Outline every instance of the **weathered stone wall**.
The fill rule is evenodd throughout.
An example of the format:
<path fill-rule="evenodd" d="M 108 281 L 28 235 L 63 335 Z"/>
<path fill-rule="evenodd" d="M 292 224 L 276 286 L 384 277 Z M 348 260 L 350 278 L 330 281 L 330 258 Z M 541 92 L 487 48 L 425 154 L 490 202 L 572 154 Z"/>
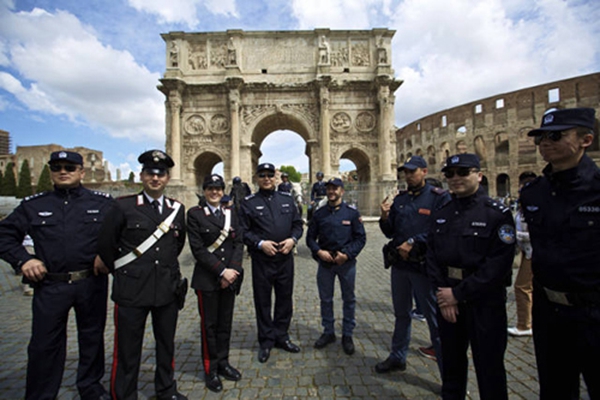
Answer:
<path fill-rule="evenodd" d="M 529 170 L 539 173 L 546 164 L 537 151 L 532 138 L 527 137 L 527 132 L 540 126 L 541 117 L 548 109 L 557 108 L 590 107 L 595 109 L 600 117 L 600 73 L 596 73 L 544 84 L 516 91 L 497 95 L 475 101 L 429 115 L 412 122 L 396 131 L 397 143 L 398 165 L 411 155 L 421 155 L 428 161 L 430 176 L 443 180 L 441 169 L 448 155 L 464 152 L 477 153 L 482 161 L 482 170 L 486 179 L 491 196 L 504 196 L 509 193 L 513 198 L 518 196 L 518 177 L 521 172 Z M 600 163 L 599 141 L 597 136 L 588 153 L 596 162 Z"/>

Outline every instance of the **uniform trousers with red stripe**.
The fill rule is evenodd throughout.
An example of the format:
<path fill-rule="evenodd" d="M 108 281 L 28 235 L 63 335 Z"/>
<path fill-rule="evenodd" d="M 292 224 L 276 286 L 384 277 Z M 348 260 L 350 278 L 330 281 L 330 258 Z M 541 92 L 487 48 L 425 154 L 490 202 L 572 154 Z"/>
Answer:
<path fill-rule="evenodd" d="M 206 375 L 228 365 L 228 362 L 234 305 L 235 301 L 235 292 L 229 289 L 212 291 L 205 291 L 197 290 L 198 308 L 200 316 L 201 336 L 201 345 L 204 370 Z"/>
<path fill-rule="evenodd" d="M 169 398 L 177 392 L 174 376 L 174 342 L 178 313 L 178 304 L 174 301 L 164 306 L 158 307 L 124 307 L 116 304 L 114 316 L 115 320 L 115 346 L 111 379 L 111 393 L 113 400 L 137 400 L 137 385 L 139 373 L 145 327 L 148 314 L 152 315 L 152 325 L 156 346 L 155 390 L 158 398 Z"/>

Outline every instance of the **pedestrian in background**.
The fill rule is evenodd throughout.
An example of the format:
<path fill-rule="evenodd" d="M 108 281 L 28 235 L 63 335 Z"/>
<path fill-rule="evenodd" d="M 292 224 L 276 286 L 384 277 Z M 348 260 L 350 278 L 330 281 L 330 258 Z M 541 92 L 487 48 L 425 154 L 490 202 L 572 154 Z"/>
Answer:
<path fill-rule="evenodd" d="M 314 347 L 320 349 L 335 341 L 333 298 L 336 275 L 339 281 L 342 294 L 343 306 L 342 344 L 345 354 L 352 355 L 355 351 L 353 340 L 353 330 L 356 325 L 355 312 L 356 304 L 355 289 L 356 267 L 356 259 L 366 243 L 366 235 L 360 214 L 356 208 L 349 206 L 343 201 L 344 185 L 340 178 L 332 178 L 326 184 L 327 205 L 315 211 L 309 225 L 306 239 L 306 243 L 312 253 L 313 258 L 318 261 L 317 282 L 320 301 L 321 321 L 324 331 L 320 338 L 315 342 Z"/>
<path fill-rule="evenodd" d="M 289 339 L 289 328 L 293 312 L 294 263 L 293 250 L 303 233 L 303 224 L 294 201 L 290 194 L 275 191 L 275 166 L 269 163 L 261 163 L 256 170 L 259 191 L 247 197 L 241 204 L 240 221 L 244 242 L 247 246 L 252 260 L 252 282 L 258 332 L 259 349 L 258 359 L 262 364 L 269 359 L 272 346 L 291 353 L 300 353 L 300 348 Z M 272 309 L 272 296 L 275 292 L 275 305 Z"/>
<path fill-rule="evenodd" d="M 219 376 L 232 381 L 239 381 L 243 375 L 229 363 L 229 351 L 235 300 L 235 296 L 239 293 L 243 276 L 242 262 L 243 254 L 243 245 L 236 212 L 230 208 L 222 205 L 223 193 L 225 186 L 223 178 L 216 173 L 205 177 L 203 184 L 204 200 L 187 212 L 187 228 L 191 252 L 196 260 L 191 285 L 196 292 L 201 331 L 201 347 L 206 387 L 213 392 L 221 392 L 223 386 Z"/>
<path fill-rule="evenodd" d="M 481 399 L 508 399 L 504 358 L 507 342 L 506 288 L 511 282 L 511 273 L 515 250 L 515 230 L 513 218 L 509 208 L 487 196 L 480 185 L 482 177 L 479 160 L 476 155 L 465 153 L 449 157 L 442 169 L 452 194 L 452 200 L 432 213 L 433 226 L 428 235 L 427 260 L 427 272 L 437 288 L 438 318 L 442 352 L 442 399 L 465 399 L 467 392 L 468 362 L 467 350 L 470 344 Z"/>
<path fill-rule="evenodd" d="M 508 328 L 508 333 L 513 336 L 532 336 L 531 321 L 532 297 L 533 286 L 531 264 L 532 248 L 526 221 L 523 216 L 523 211 L 519 205 L 515 217 L 517 245 L 520 251 L 521 259 L 519 269 L 514 283 L 515 299 L 517 314 L 517 322 L 516 326 Z M 519 192 L 527 184 L 536 178 L 536 174 L 531 171 L 527 171 L 520 174 L 519 179 Z"/>
<path fill-rule="evenodd" d="M 445 190 L 431 185 L 424 180 L 427 174 L 427 164 L 421 156 L 411 156 L 403 165 L 398 168 L 399 172 L 404 172 L 409 189 L 400 191 L 391 204 L 385 199 L 381 205 L 380 229 L 386 237 L 393 240 L 386 246 L 385 256 L 391 268 L 391 286 L 395 323 L 390 354 L 387 359 L 374 366 L 377 373 L 385 373 L 396 370 L 404 371 L 411 337 L 411 312 L 414 296 L 428 324 L 432 348 L 423 347 L 419 350 L 437 361 L 441 367 L 441 352 L 436 315 L 436 301 L 434 288 L 428 277 L 424 263 L 428 231 L 431 224 L 431 214 L 449 200 L 449 195 Z"/>
<path fill-rule="evenodd" d="M 534 345 L 539 377 L 541 399 L 578 399 L 580 391 L 580 375 L 584 379 L 591 399 L 600 399 L 600 385 L 598 363 L 600 356 L 600 257 L 600 168 L 585 154 L 592 144 L 598 127 L 593 108 L 575 108 L 549 111 L 542 118 L 541 127 L 529 132 L 547 165 L 542 172 L 542 176 L 523 188 L 521 192 L 521 204 L 529 230 L 533 249 L 532 268 L 534 279 L 532 316 Z"/>
<path fill-rule="evenodd" d="M 175 336 L 178 313 L 181 304 L 177 294 L 181 280 L 181 274 L 177 258 L 184 246 L 186 237 L 184 208 L 182 204 L 163 195 L 170 178 L 169 169 L 175 165 L 170 156 L 160 150 L 150 150 L 140 155 L 137 160 L 143 165 L 139 176 L 143 187 L 142 193 L 119 198 L 104 221 L 98 247 L 99 256 L 113 275 L 112 299 L 115 303 L 114 321 L 115 329 L 115 346 L 111 384 L 112 400 L 137 399 L 137 387 L 147 315 L 152 314 L 152 326 L 156 344 L 156 367 L 154 381 L 157 400 L 187 400 L 185 396 L 178 392 L 174 377 L 175 359 Z"/>
<path fill-rule="evenodd" d="M 94 271 L 97 241 L 101 225 L 113 202 L 109 195 L 84 188 L 81 183 L 85 176 L 82 157 L 79 153 L 68 151 L 58 151 L 51 154 L 49 164 L 54 190 L 40 193 L 25 198 L 21 203 L 7 218 L 0 222 L 0 257 L 12 265 L 15 270 L 21 269 L 25 282 L 35 287 L 32 303 L 32 333 L 28 349 L 27 377 L 25 398 L 34 400 L 57 399 L 64 370 L 67 351 L 67 323 L 70 310 L 74 308 L 78 335 L 79 355 L 76 384 L 82 400 L 110 399 L 101 382 L 105 370 L 104 345 L 104 332 L 107 308 L 108 279 L 106 275 L 95 276 Z M 35 244 L 35 254 L 29 253 L 23 244 L 27 234 Z"/>

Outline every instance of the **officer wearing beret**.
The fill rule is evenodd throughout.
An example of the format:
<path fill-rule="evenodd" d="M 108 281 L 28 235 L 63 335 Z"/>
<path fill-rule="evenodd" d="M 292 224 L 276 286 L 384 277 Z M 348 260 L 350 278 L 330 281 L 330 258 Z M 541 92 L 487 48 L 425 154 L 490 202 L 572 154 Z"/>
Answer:
<path fill-rule="evenodd" d="M 110 398 L 100 382 L 104 374 L 104 332 L 107 308 L 108 279 L 105 275 L 95 276 L 94 271 L 97 240 L 101 225 L 113 202 L 109 195 L 84 188 L 81 183 L 85 175 L 82 156 L 77 152 L 60 151 L 51 153 L 49 164 L 54 190 L 33 195 L 25 198 L 12 214 L 0 222 L 0 256 L 15 268 L 21 268 L 25 280 L 33 284 L 35 288 L 32 307 L 32 334 L 28 349 L 26 399 L 57 399 L 63 373 L 67 349 L 67 320 L 72 307 L 75 311 L 79 348 L 79 359 L 76 383 L 81 399 L 106 399 Z M 35 254 L 29 254 L 22 245 L 25 235 L 30 235 L 35 244 Z"/>
<path fill-rule="evenodd" d="M 252 260 L 252 282 L 260 348 L 257 359 L 263 363 L 267 361 L 272 347 L 276 347 L 292 353 L 300 352 L 300 348 L 290 340 L 288 332 L 293 312 L 292 298 L 294 273 L 294 260 L 292 251 L 303 233 L 303 224 L 291 195 L 275 191 L 275 166 L 269 163 L 261 163 L 257 169 L 258 192 L 245 198 L 241 205 L 240 222 L 243 234 L 243 239 L 249 250 Z M 271 298 L 273 291 L 275 292 L 275 304 L 273 313 Z"/>
<path fill-rule="evenodd" d="M 404 172 L 409 189 L 400 191 L 391 204 L 385 198 L 381 205 L 380 230 L 393 241 L 387 246 L 387 251 L 393 254 L 386 255 L 391 261 L 391 285 L 395 322 L 391 351 L 388 358 L 376 365 L 375 370 L 379 373 L 385 373 L 395 370 L 405 371 L 411 333 L 411 310 L 414 296 L 428 324 L 430 337 L 438 364 L 441 365 L 441 353 L 436 314 L 436 300 L 433 286 L 427 276 L 424 264 L 426 248 L 427 234 L 431 221 L 431 213 L 449 201 L 449 195 L 445 190 L 432 186 L 424 180 L 427 174 L 427 164 L 421 156 L 411 156 L 403 165 L 398 168 L 398 172 Z M 428 348 L 420 348 L 422 352 L 432 351 Z"/>
<path fill-rule="evenodd" d="M 196 206 L 190 209 L 187 214 L 187 227 L 191 251 L 196 261 L 191 286 L 195 289 L 198 301 L 198 309 L 200 316 L 203 365 L 205 370 L 205 382 L 208 389 L 219 393 L 223 387 L 219 375 L 228 380 L 237 381 L 241 379 L 241 373 L 229 364 L 229 349 L 235 298 L 239 292 L 242 278 L 243 244 L 236 213 L 228 207 L 223 205 L 225 182 L 219 174 L 212 174 L 205 178 L 203 184 L 204 199 Z"/>
<path fill-rule="evenodd" d="M 550 111 L 542 117 L 541 128 L 529 131 L 543 158 L 548 164 L 543 170 L 542 176 L 525 186 L 521 192 L 521 205 L 529 229 L 532 248 L 532 268 L 534 279 L 533 292 L 532 327 L 539 378 L 541 399 L 568 399 L 579 398 L 580 378 L 582 373 L 590 398 L 600 398 L 600 382 L 598 378 L 598 362 L 600 354 L 600 247 L 597 242 L 600 237 L 600 169 L 585 153 L 594 140 L 594 132 L 596 125 L 595 110 L 590 108 L 574 108 Z"/>
<path fill-rule="evenodd" d="M 343 201 L 344 187 L 342 180 L 338 178 L 332 178 L 326 184 L 327 205 L 315 211 L 307 232 L 306 242 L 312 253 L 314 259 L 318 261 L 317 284 L 319 292 L 321 313 L 321 321 L 324 331 L 320 338 L 315 342 L 314 347 L 320 349 L 335 341 L 333 298 L 336 275 L 338 277 L 342 294 L 343 306 L 342 344 L 345 354 L 353 355 L 355 349 L 352 338 L 354 328 L 356 324 L 355 315 L 356 300 L 355 295 L 356 259 L 366 242 L 366 235 L 360 214 L 355 208 L 348 205 Z"/>
<path fill-rule="evenodd" d="M 482 178 L 479 160 L 475 154 L 465 154 L 450 156 L 442 170 L 447 180 L 452 196 L 451 201 L 432 213 L 432 227 L 428 235 L 426 262 L 427 271 L 437 289 L 438 319 L 442 351 L 442 398 L 464 399 L 466 395 L 468 368 L 467 350 L 470 343 L 481 399 L 508 399 L 504 358 L 507 340 L 506 288 L 511 283 L 511 270 L 515 252 L 515 228 L 513 218 L 509 208 L 487 196 L 479 185 Z"/>
<path fill-rule="evenodd" d="M 113 275 L 112 299 L 115 303 L 115 354 L 111 379 L 111 390 L 113 399 L 137 399 L 137 385 L 145 326 L 148 314 L 152 314 L 152 324 L 156 345 L 156 359 L 155 388 L 158 400 L 178 400 L 187 398 L 178 392 L 174 378 L 174 341 L 179 307 L 176 294 L 181 275 L 177 258 L 184 246 L 186 233 L 184 207 L 175 200 L 164 196 L 164 191 L 169 181 L 169 169 L 175 164 L 169 155 L 159 150 L 150 150 L 140 155 L 138 160 L 142 165 L 140 177 L 143 188 L 141 193 L 119 198 L 105 220 L 99 242 L 99 255 Z"/>

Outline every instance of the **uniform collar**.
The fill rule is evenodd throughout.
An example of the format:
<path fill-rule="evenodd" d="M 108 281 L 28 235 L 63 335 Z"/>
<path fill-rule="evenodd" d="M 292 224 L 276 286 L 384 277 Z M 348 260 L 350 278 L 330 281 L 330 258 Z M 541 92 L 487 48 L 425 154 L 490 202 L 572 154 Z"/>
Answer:
<path fill-rule="evenodd" d="M 58 195 L 62 197 L 79 196 L 83 191 L 83 187 L 84 186 L 80 185 L 79 186 L 72 188 L 57 188 L 55 185 L 55 191 Z"/>

